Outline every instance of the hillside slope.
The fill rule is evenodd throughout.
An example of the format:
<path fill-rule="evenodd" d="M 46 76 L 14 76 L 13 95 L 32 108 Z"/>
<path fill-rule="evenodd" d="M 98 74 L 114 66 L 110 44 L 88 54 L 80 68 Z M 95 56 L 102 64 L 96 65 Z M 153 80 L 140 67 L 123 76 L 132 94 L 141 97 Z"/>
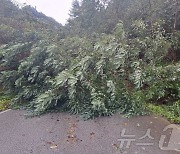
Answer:
<path fill-rule="evenodd" d="M 49 34 L 53 35 L 58 34 L 58 32 L 62 27 L 62 25 L 55 21 L 53 18 L 45 16 L 44 14 L 39 12 L 34 8 L 30 6 L 25 6 L 22 8 L 20 8 L 12 3 L 10 0 L 0 0 L 0 44 L 4 44 L 13 41 L 28 39 L 35 37 L 35 35 L 39 33 L 44 35 L 48 37 Z"/>

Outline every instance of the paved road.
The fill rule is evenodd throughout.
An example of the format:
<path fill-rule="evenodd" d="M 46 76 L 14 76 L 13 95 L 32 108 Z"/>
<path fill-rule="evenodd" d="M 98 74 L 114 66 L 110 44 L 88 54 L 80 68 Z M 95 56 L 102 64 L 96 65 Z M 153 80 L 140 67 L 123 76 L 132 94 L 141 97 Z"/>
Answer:
<path fill-rule="evenodd" d="M 24 115 L 25 111 L 9 111 L 0 115 L 0 154 L 127 154 L 176 154 L 180 153 L 176 151 L 164 151 L 159 148 L 159 140 L 161 136 L 165 133 L 166 135 L 170 134 L 171 130 L 163 133 L 163 129 L 171 123 L 161 118 L 152 116 L 139 117 L 135 118 L 127 119 L 119 115 L 116 115 L 112 117 L 108 117 L 98 118 L 94 120 L 85 121 L 81 120 L 75 116 L 70 115 L 65 113 L 49 114 L 40 117 L 30 118 L 26 119 Z M 120 142 L 122 145 L 122 139 L 129 139 L 129 148 L 126 148 L 127 142 L 120 148 Z M 155 145 L 136 145 L 139 143 L 152 143 Z M 165 138 L 165 148 L 168 144 L 170 137 Z M 123 132 L 125 136 L 126 135 L 136 135 L 134 136 L 127 136 L 123 137 Z M 143 137 L 147 132 L 147 138 Z"/>

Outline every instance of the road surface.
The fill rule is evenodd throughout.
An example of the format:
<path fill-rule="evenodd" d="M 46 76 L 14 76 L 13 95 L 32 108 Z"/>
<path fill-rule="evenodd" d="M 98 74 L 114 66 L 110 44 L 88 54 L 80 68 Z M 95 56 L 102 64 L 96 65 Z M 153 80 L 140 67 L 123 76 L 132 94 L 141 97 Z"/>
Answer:
<path fill-rule="evenodd" d="M 168 147 L 171 136 L 172 130 L 168 130 L 165 132 L 162 130 L 169 125 L 171 126 L 169 122 L 160 117 L 150 116 L 139 117 L 127 119 L 118 114 L 111 117 L 103 117 L 92 120 L 84 121 L 77 117 L 73 115 L 69 115 L 68 113 L 59 113 L 47 114 L 40 117 L 28 118 L 24 117 L 25 111 L 15 111 L 11 110 L 0 114 L 0 154 L 180 154 L 180 152 L 173 150 L 169 149 L 169 150 L 162 148 L 164 147 Z M 160 147 L 159 142 L 162 135 L 167 135 L 167 136 L 162 147 Z M 129 141 L 129 145 L 127 144 Z"/>

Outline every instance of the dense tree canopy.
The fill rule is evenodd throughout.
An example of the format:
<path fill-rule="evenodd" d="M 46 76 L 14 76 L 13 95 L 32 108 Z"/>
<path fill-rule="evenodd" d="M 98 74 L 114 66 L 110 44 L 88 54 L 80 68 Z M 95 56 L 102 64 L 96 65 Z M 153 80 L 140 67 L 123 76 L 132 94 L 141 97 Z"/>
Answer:
<path fill-rule="evenodd" d="M 86 34 L 90 34 L 94 32 L 102 33 L 111 33 L 112 31 L 120 20 L 124 23 L 126 28 L 130 28 L 131 25 L 134 20 L 139 20 L 141 19 L 145 21 L 150 25 L 155 21 L 164 20 L 164 29 L 179 29 L 180 5 L 178 1 L 174 0 L 92 0 L 86 1 L 84 0 L 80 2 L 76 0 L 73 2 L 73 6 L 71 12 L 71 17 L 69 20 L 68 26 L 71 27 L 70 29 L 73 34 L 77 34 L 81 33 Z"/>

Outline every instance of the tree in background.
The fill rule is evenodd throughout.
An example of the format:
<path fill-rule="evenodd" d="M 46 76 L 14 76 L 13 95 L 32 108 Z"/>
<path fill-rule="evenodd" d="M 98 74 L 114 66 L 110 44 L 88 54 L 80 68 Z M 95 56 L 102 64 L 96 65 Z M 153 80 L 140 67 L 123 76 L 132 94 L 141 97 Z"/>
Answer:
<path fill-rule="evenodd" d="M 173 28 L 178 29 L 180 24 L 179 23 L 180 5 L 178 1 L 174 0 L 92 0 L 86 1 L 88 0 L 83 0 L 80 2 L 76 0 L 73 4 L 71 12 L 71 16 L 67 25 L 70 27 L 69 30 L 71 34 L 92 34 L 93 32 L 98 33 L 104 33 L 108 34 L 112 32 L 116 25 L 120 20 L 124 23 L 126 29 L 130 28 L 133 22 L 133 21 L 142 19 L 144 21 L 151 27 L 152 23 L 158 21 L 163 21 L 164 28 L 168 31 L 169 28 L 170 32 Z"/>

